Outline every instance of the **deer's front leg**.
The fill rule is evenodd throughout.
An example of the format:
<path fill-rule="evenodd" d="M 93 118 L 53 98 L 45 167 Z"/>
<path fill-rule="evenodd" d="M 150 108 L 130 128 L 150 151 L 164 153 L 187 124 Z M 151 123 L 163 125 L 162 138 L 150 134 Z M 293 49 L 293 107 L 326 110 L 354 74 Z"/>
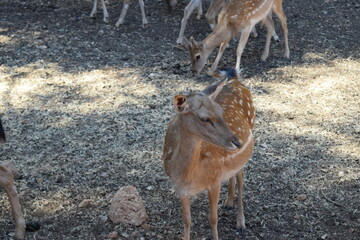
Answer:
<path fill-rule="evenodd" d="M 187 197 L 183 197 L 181 198 L 182 216 L 184 227 L 184 240 L 190 240 L 190 234 L 191 218 L 190 203 L 190 199 Z"/>
<path fill-rule="evenodd" d="M 235 199 L 235 177 L 231 177 L 229 180 L 228 195 L 227 199 L 225 203 L 225 206 L 228 207 L 233 207 L 233 206 Z"/>
<path fill-rule="evenodd" d="M 148 22 L 146 18 L 144 7 L 144 3 L 143 0 L 139 0 L 140 10 L 141 8 L 142 20 L 142 26 L 143 28 L 147 27 L 148 23 Z"/>
<path fill-rule="evenodd" d="M 109 15 L 109 14 L 106 7 L 105 0 L 101 0 L 103 11 L 103 21 L 107 23 L 108 23 Z"/>
<path fill-rule="evenodd" d="M 213 64 L 208 72 L 209 76 L 210 75 L 215 72 L 216 69 L 219 62 L 224 51 L 228 45 L 229 41 L 224 41 L 226 42 L 221 43 L 219 50 L 219 51 Z"/>
<path fill-rule="evenodd" d="M 218 218 L 218 204 L 220 189 L 220 183 L 215 186 L 214 186 L 209 190 L 208 191 L 209 203 L 209 207 L 210 213 L 209 220 L 212 231 L 213 237 L 214 240 L 218 240 L 218 232 L 217 228 Z"/>
<path fill-rule="evenodd" d="M 247 42 L 252 28 L 254 26 L 249 26 L 241 32 L 241 36 L 239 42 L 236 54 L 238 54 L 237 55 L 236 68 L 235 66 L 236 71 L 240 71 L 240 65 L 241 57 Z"/>
<path fill-rule="evenodd" d="M 19 200 L 15 185 L 14 184 L 13 175 L 11 169 L 4 166 L 0 165 L 0 186 L 4 189 L 7 194 L 8 195 L 12 210 L 13 217 L 15 221 L 16 228 L 15 229 L 15 239 L 24 239 L 25 227 L 25 221 L 21 211 L 21 207 L 19 203 Z"/>
<path fill-rule="evenodd" d="M 97 13 L 97 1 L 99 0 L 94 0 L 93 7 L 93 8 L 90 15 L 91 18 L 94 18 L 96 13 Z"/>
<path fill-rule="evenodd" d="M 201 0 L 191 0 L 189 4 L 185 7 L 184 11 L 184 15 L 182 20 L 181 22 L 181 26 L 179 34 L 177 41 L 178 44 L 180 44 L 183 42 L 184 34 L 187 22 L 191 14 L 195 9 L 195 8 L 199 6 L 199 4 L 203 4 L 201 2 Z"/>
<path fill-rule="evenodd" d="M 264 24 L 266 25 L 267 29 L 267 36 L 264 51 L 262 56 L 261 57 L 261 61 L 266 61 L 267 57 L 268 57 L 269 53 L 270 44 L 272 35 L 274 31 L 274 23 L 271 17 L 271 14 L 270 16 L 268 15 L 264 20 Z"/>
<path fill-rule="evenodd" d="M 118 27 L 124 23 L 124 20 L 130 4 L 130 1 L 128 0 L 123 2 L 123 7 L 119 18 L 116 24 L 114 25 L 117 27 Z"/>
<path fill-rule="evenodd" d="M 244 170 L 242 169 L 236 176 L 237 180 L 238 190 L 238 202 L 237 221 L 237 231 L 241 233 L 245 232 L 246 227 L 245 226 L 245 219 L 243 207 L 243 193 L 244 175 Z"/>
<path fill-rule="evenodd" d="M 200 3 L 198 7 L 197 18 L 199 21 L 203 15 L 202 2 L 201 0 Z"/>

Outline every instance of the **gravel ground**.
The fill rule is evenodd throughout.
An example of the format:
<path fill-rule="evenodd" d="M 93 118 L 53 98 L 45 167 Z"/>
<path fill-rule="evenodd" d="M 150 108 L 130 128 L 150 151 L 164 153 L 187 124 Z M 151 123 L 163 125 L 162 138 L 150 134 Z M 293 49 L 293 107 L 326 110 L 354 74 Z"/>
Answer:
<path fill-rule="evenodd" d="M 8 139 L 7 143 L 0 146 L 0 161 L 13 161 L 23 175 L 16 182 L 26 222 L 39 222 L 40 230 L 26 233 L 26 239 L 106 239 L 109 233 L 117 230 L 120 239 L 182 239 L 182 229 L 180 204 L 163 172 L 161 155 L 164 130 L 173 113 L 171 99 L 174 94 L 202 89 L 215 81 L 204 74 L 193 78 L 190 73 L 188 54 L 174 47 L 186 1 L 180 1 L 175 13 L 168 13 L 164 1 L 145 1 L 149 28 L 141 29 L 141 15 L 137 2 L 131 5 L 125 24 L 119 28 L 114 27 L 122 7 L 122 1 L 109 1 L 110 24 L 103 23 L 100 8 L 95 20 L 89 18 L 93 2 L 76 0 L 3 0 L 0 7 L 0 112 Z M 265 30 L 258 26 L 259 38 L 250 38 L 242 58 L 243 82 L 252 89 L 257 115 L 255 130 L 256 144 L 254 155 L 247 166 L 244 200 L 248 231 L 242 236 L 236 235 L 236 209 L 224 209 L 223 204 L 226 194 L 226 182 L 221 192 L 219 207 L 219 235 L 221 239 L 277 239 L 318 239 L 351 240 L 360 239 L 360 79 L 360 3 L 354 0 L 295 1 L 285 0 L 283 4 L 288 20 L 290 52 L 290 60 L 283 59 L 282 31 L 275 17 L 277 31 L 281 38 L 280 42 L 272 42 L 269 58 L 264 64 L 259 62 L 265 39 Z M 111 197 L 121 186 L 134 185 L 144 200 L 150 221 L 139 227 L 123 224 L 113 224 L 107 217 Z M 192 239 L 211 239 L 211 232 L 208 222 L 208 202 L 206 194 L 200 194 L 192 199 Z M 0 239 L 12 239 L 14 227 L 9 202 L 2 190 L 0 196 Z M 201 40 L 209 34 L 210 28 L 204 19 L 197 20 L 194 13 L 189 21 L 186 36 Z M 236 42 L 232 41 L 220 62 L 220 66 L 234 66 Z M 78 205 L 85 199 L 90 199 L 92 205 L 82 209 Z M 206 69 L 214 59 L 214 53 Z"/>

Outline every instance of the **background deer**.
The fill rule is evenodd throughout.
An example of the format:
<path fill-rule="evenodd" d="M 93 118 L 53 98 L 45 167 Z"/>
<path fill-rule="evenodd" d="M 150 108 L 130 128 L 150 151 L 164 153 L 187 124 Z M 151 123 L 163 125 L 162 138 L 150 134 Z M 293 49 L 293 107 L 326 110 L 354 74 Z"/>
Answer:
<path fill-rule="evenodd" d="M 190 213 L 190 197 L 202 191 L 207 190 L 209 199 L 210 223 L 214 239 L 218 240 L 217 224 L 218 220 L 217 211 L 221 182 L 230 179 L 228 197 L 226 205 L 232 206 L 235 198 L 235 175 L 238 183 L 238 199 L 237 226 L 239 230 L 245 229 L 245 220 L 243 211 L 242 192 L 244 177 L 243 168 L 253 153 L 254 139 L 252 132 L 255 120 L 254 108 L 250 91 L 243 85 L 238 80 L 234 70 L 228 70 L 223 72 L 230 80 L 225 80 L 215 85 L 209 87 L 199 94 L 181 95 L 176 95 L 173 100 L 173 106 L 176 114 L 169 123 L 165 137 L 163 152 L 164 167 L 166 175 L 168 175 L 175 190 L 180 197 L 181 201 L 183 220 L 185 232 L 185 240 L 190 240 L 191 211 Z"/>
<path fill-rule="evenodd" d="M 24 239 L 25 229 L 25 221 L 21 211 L 21 207 L 19 203 L 19 200 L 15 185 L 14 184 L 13 173 L 11 168 L 3 164 L 0 164 L 0 186 L 4 189 L 7 194 L 9 198 L 12 210 L 13 217 L 15 221 L 16 228 L 15 229 L 15 239 Z M 2 126 L 1 119 L 0 120 L 0 143 L 6 141 L 5 133 Z"/>
<path fill-rule="evenodd" d="M 120 15 L 119 19 L 115 25 L 118 27 L 124 23 L 124 19 L 125 17 L 130 4 L 133 0 L 124 0 L 122 11 Z M 144 4 L 143 0 L 138 0 L 139 2 L 140 7 L 142 15 L 142 26 L 145 27 L 148 25 L 148 22 L 145 15 Z M 109 15 L 106 7 L 105 0 L 101 0 L 101 2 L 103 10 L 103 21 L 107 23 L 109 18 Z M 90 15 L 91 18 L 94 18 L 97 11 L 98 0 L 94 0 L 93 8 Z"/>
<path fill-rule="evenodd" d="M 251 1 L 243 0 L 230 0 L 226 7 L 221 12 L 218 18 L 218 23 L 212 33 L 202 41 L 198 43 L 191 37 L 189 42 L 185 37 L 182 45 L 190 52 L 191 62 L 191 69 L 194 75 L 200 73 L 210 55 L 216 47 L 221 46 L 215 60 L 209 71 L 210 74 L 214 72 L 222 55 L 230 40 L 240 34 L 241 35 L 236 53 L 237 57 L 235 69 L 239 71 L 241 57 L 251 31 L 258 22 L 263 21 L 267 28 L 267 36 L 264 51 L 261 57 L 262 62 L 266 60 L 269 54 L 269 50 L 271 38 L 274 32 L 274 23 L 271 16 L 272 12 L 275 12 L 281 23 L 284 32 L 285 52 L 285 57 L 289 58 L 290 53 L 288 45 L 288 32 L 285 13 L 283 11 L 282 0 L 255 0 Z"/>
<path fill-rule="evenodd" d="M 181 26 L 179 34 L 179 36 L 176 42 L 180 45 L 183 41 L 184 35 L 187 22 L 190 16 L 195 9 L 198 8 L 197 20 L 198 19 L 200 19 L 203 14 L 202 7 L 202 0 L 191 0 L 184 10 L 184 16 L 181 22 Z M 216 17 L 224 6 L 227 4 L 228 0 L 212 0 L 210 5 L 205 15 L 205 17 L 210 25 L 210 26 L 212 30 L 215 28 L 216 24 Z M 167 0 L 168 6 L 170 11 L 172 11 L 177 3 L 177 0 Z M 255 26 L 254 26 L 251 31 L 255 38 L 258 36 Z M 273 37 L 275 40 L 279 40 L 279 38 L 274 29 L 273 33 Z"/>
<path fill-rule="evenodd" d="M 193 11 L 197 8 L 198 10 L 197 19 L 200 19 L 203 14 L 202 7 L 202 0 L 191 0 L 184 10 L 184 14 L 183 18 L 181 22 L 181 26 L 179 36 L 177 40 L 177 43 L 181 44 L 183 40 L 185 30 L 187 22 L 189 18 Z M 205 17 L 209 23 L 212 30 L 213 29 L 214 29 L 216 25 L 216 17 L 227 0 L 212 0 L 210 5 L 205 15 Z M 177 4 L 177 0 L 167 0 L 168 5 L 170 10 L 173 10 L 176 4 Z"/>

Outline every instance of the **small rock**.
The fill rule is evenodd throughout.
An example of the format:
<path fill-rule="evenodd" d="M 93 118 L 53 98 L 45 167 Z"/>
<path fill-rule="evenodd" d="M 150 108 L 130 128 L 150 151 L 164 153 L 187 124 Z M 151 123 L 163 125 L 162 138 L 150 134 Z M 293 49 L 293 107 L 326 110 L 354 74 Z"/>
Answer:
<path fill-rule="evenodd" d="M 87 208 L 92 206 L 91 201 L 90 199 L 84 199 L 78 206 L 78 207 L 83 208 Z"/>
<path fill-rule="evenodd" d="M 129 238 L 129 235 L 126 233 L 122 233 L 121 235 L 125 238 L 127 238 L 125 239 Z"/>
<path fill-rule="evenodd" d="M 328 235 L 326 234 L 325 234 L 321 236 L 321 239 L 326 239 Z"/>
<path fill-rule="evenodd" d="M 100 174 L 100 176 L 105 178 L 109 176 L 110 175 L 106 172 L 104 172 Z"/>
<path fill-rule="evenodd" d="M 50 172 L 53 168 L 50 164 L 45 164 L 41 166 L 38 168 L 38 170 L 39 172 L 46 173 Z"/>
<path fill-rule="evenodd" d="M 108 218 L 106 215 L 100 217 L 101 222 L 106 222 Z"/>
<path fill-rule="evenodd" d="M 39 184 L 43 183 L 44 179 L 40 177 L 41 178 L 36 178 L 36 182 Z"/>
<path fill-rule="evenodd" d="M 59 174 L 56 178 L 56 183 L 60 183 L 63 182 L 64 178 L 64 176 L 60 175 Z"/>
<path fill-rule="evenodd" d="M 127 186 L 120 188 L 111 200 L 111 204 L 108 215 L 111 220 L 115 223 L 127 223 L 132 224 L 136 226 L 140 226 L 143 223 L 148 220 L 148 216 L 145 209 L 143 201 L 141 197 L 134 186 Z"/>
<path fill-rule="evenodd" d="M 107 237 L 110 239 L 117 239 L 119 235 L 117 231 L 112 231 L 114 232 L 109 233 Z"/>
<path fill-rule="evenodd" d="M 295 219 L 297 220 L 301 218 L 301 214 L 300 216 L 297 212 L 294 216 L 294 220 Z"/>
<path fill-rule="evenodd" d="M 296 199 L 300 201 L 305 201 L 307 198 L 308 197 L 304 194 L 296 196 Z"/>
<path fill-rule="evenodd" d="M 45 45 L 40 45 L 36 47 L 39 49 L 45 49 L 49 48 Z"/>
<path fill-rule="evenodd" d="M 147 231 L 150 230 L 150 225 L 145 223 L 141 225 L 141 228 Z"/>
<path fill-rule="evenodd" d="M 154 109 L 158 106 L 155 104 L 148 104 L 148 106 L 152 109 Z"/>
<path fill-rule="evenodd" d="M 38 222 L 32 221 L 34 222 L 30 222 L 26 223 L 26 228 L 25 230 L 29 232 L 34 232 L 39 230 L 40 228 L 40 224 Z"/>

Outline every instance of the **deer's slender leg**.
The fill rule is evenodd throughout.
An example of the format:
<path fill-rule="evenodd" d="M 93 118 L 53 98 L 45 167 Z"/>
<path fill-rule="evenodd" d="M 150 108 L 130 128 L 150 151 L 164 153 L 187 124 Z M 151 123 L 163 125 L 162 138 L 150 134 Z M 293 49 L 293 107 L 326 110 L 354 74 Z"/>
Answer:
<path fill-rule="evenodd" d="M 184 227 L 184 240 L 190 240 L 190 234 L 191 218 L 190 201 L 191 200 L 187 197 L 183 197 L 181 198 L 182 216 Z"/>
<path fill-rule="evenodd" d="M 227 46 L 229 42 L 230 41 L 226 41 L 222 43 L 221 44 L 219 50 L 219 51 L 213 64 L 208 72 L 209 76 L 210 75 L 215 71 L 220 60 L 223 53 Z"/>
<path fill-rule="evenodd" d="M 246 229 L 245 224 L 245 220 L 243 204 L 243 194 L 244 176 L 244 170 L 242 169 L 236 176 L 237 180 L 238 192 L 238 202 L 237 221 L 237 229 L 242 232 Z"/>
<path fill-rule="evenodd" d="M 18 239 L 24 239 L 25 227 L 25 221 L 21 211 L 21 207 L 19 201 L 18 195 L 14 184 L 13 175 L 11 169 L 6 167 L 2 165 L 0 165 L 0 186 L 4 189 L 7 194 L 8 195 L 12 210 L 13 217 L 15 221 L 16 228 L 15 229 L 15 238 Z"/>
<path fill-rule="evenodd" d="M 267 36 L 264 51 L 261 57 L 261 61 L 265 61 L 267 58 L 269 54 L 270 43 L 271 41 L 272 34 L 274 30 L 274 23 L 272 19 L 268 14 L 264 20 L 264 24 L 266 25 L 267 29 Z"/>
<path fill-rule="evenodd" d="M 101 2 L 103 10 L 103 21 L 107 23 L 108 23 L 109 15 L 109 14 L 106 7 L 105 0 L 101 0 Z"/>
<path fill-rule="evenodd" d="M 235 177 L 233 177 L 229 179 L 228 194 L 227 201 L 226 199 L 225 206 L 229 207 L 233 207 L 233 206 L 235 199 Z"/>
<path fill-rule="evenodd" d="M 200 20 L 203 15 L 202 1 L 201 0 L 198 6 L 197 19 Z"/>
<path fill-rule="evenodd" d="M 216 240 L 218 240 L 218 232 L 217 228 L 218 220 L 218 203 L 220 191 L 220 185 L 216 184 L 218 185 L 214 186 L 209 190 L 208 189 L 209 201 L 209 207 L 210 213 L 209 220 L 213 235 L 213 239 Z"/>
<path fill-rule="evenodd" d="M 284 14 L 282 3 L 279 4 L 278 1 L 275 1 L 275 6 L 274 4 L 273 10 L 279 19 L 284 33 L 285 51 L 284 57 L 287 58 L 291 57 L 290 56 L 290 52 L 288 44 L 288 36 L 287 19 L 285 13 Z"/>
<path fill-rule="evenodd" d="M 198 5 L 201 4 L 201 0 L 191 0 L 189 4 L 188 4 L 184 10 L 184 16 L 181 22 L 181 27 L 178 39 L 177 38 L 177 43 L 180 44 L 182 43 L 184 35 L 186 25 L 189 18 L 191 14 Z"/>
<path fill-rule="evenodd" d="M 139 0 L 140 10 L 141 8 L 142 20 L 142 24 L 143 28 L 147 27 L 148 23 L 147 19 L 146 18 L 144 7 L 144 3 L 143 0 Z"/>
<path fill-rule="evenodd" d="M 237 49 L 237 54 L 236 52 L 237 57 L 236 66 L 235 68 L 238 72 L 240 69 L 240 65 L 241 57 L 247 42 L 250 34 L 250 32 L 253 26 L 252 26 L 245 28 L 241 33 L 241 35 Z"/>
<path fill-rule="evenodd" d="M 130 2 L 128 1 L 130 0 L 124 0 L 123 6 L 119 19 L 115 25 L 117 26 L 115 27 L 118 27 L 124 23 L 124 19 L 126 15 L 127 11 L 129 7 Z"/>
<path fill-rule="evenodd" d="M 93 4 L 93 8 L 90 15 L 91 18 L 94 18 L 96 13 L 97 13 L 97 8 L 98 0 L 94 0 Z"/>

